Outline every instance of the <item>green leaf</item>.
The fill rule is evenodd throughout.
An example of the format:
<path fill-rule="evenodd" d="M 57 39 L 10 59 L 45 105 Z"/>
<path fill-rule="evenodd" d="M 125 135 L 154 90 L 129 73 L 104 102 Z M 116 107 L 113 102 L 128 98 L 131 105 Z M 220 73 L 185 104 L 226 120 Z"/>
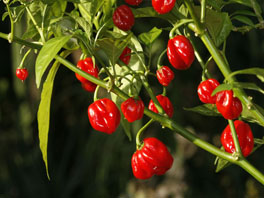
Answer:
<path fill-rule="evenodd" d="M 233 12 L 231 16 L 238 15 L 243 15 L 256 17 L 256 14 L 254 12 L 247 10 L 238 10 L 234 12 L 234 14 Z"/>
<path fill-rule="evenodd" d="M 98 47 L 104 51 L 108 57 L 112 65 L 115 65 L 125 47 L 130 43 L 132 35 L 132 33 L 128 34 L 119 38 L 111 37 L 107 37 L 102 39 L 98 39 L 97 42 Z"/>
<path fill-rule="evenodd" d="M 247 108 L 243 108 L 243 110 L 241 114 L 242 119 L 248 122 L 254 123 L 259 125 L 263 127 L 264 127 L 264 125 L 262 123 L 255 119 L 255 117 L 254 112 L 259 111 L 257 112 L 261 112 L 262 115 L 264 115 L 264 111 L 262 107 L 258 106 L 258 105 L 253 103 L 252 107 L 249 109 Z"/>
<path fill-rule="evenodd" d="M 41 94 L 41 100 L 39 105 L 37 118 L 38 120 L 39 140 L 40 147 L 42 154 L 43 160 L 45 164 L 46 168 L 47 177 L 50 179 L 49 175 L 48 166 L 47 152 L 48 144 L 48 138 L 50 119 L 50 107 L 52 95 L 53 86 L 55 77 L 60 64 L 57 60 L 52 66 L 46 79 L 44 83 L 43 88 Z M 65 58 L 66 57 L 70 54 L 70 51 L 65 51 L 61 53 L 61 56 Z"/>
<path fill-rule="evenodd" d="M 217 156 L 214 163 L 216 166 L 216 171 L 214 172 L 218 173 L 219 172 L 230 165 L 232 164 L 226 160 L 221 158 Z M 224 151 L 223 145 L 220 149 Z"/>
<path fill-rule="evenodd" d="M 257 91 L 263 94 L 264 94 L 264 90 L 262 89 L 254 83 L 240 82 L 231 83 L 233 84 L 233 87 L 238 88 L 247 89 Z"/>
<path fill-rule="evenodd" d="M 162 32 L 162 30 L 155 27 L 153 28 L 148 32 L 144 33 L 142 33 L 139 35 L 139 39 L 146 45 L 149 45 L 153 43 L 159 36 Z"/>
<path fill-rule="evenodd" d="M 206 13 L 205 24 L 212 38 L 216 45 L 216 46 L 220 46 L 226 39 L 230 33 L 233 27 L 229 16 L 228 13 L 222 12 L 218 12 L 210 9 L 206 9 Z M 197 16 L 200 16 L 200 12 L 201 10 L 200 6 L 196 6 L 195 9 Z"/>
<path fill-rule="evenodd" d="M 245 74 L 256 75 L 263 83 L 264 81 L 264 69 L 255 67 L 256 68 L 252 68 L 241 70 L 236 71 L 232 73 L 228 76 L 226 78 L 227 81 L 230 77 L 240 74 Z"/>
<path fill-rule="evenodd" d="M 217 110 L 215 105 L 209 104 L 206 104 L 198 106 L 191 108 L 184 108 L 184 110 L 193 112 L 198 113 L 202 115 L 209 116 L 221 116 L 221 115 Z"/>
<path fill-rule="evenodd" d="M 232 17 L 232 20 L 236 20 L 241 22 L 252 27 L 255 27 L 253 22 L 252 21 L 252 20 L 245 16 L 239 15 L 235 15 L 237 16 Z"/>
<path fill-rule="evenodd" d="M 222 0 L 207 0 L 208 5 L 212 6 L 212 7 L 218 11 L 222 11 L 221 10 L 226 3 Z"/>
<path fill-rule="evenodd" d="M 213 96 L 218 92 L 226 90 L 230 90 L 234 88 L 233 87 L 231 84 L 221 84 L 215 88 L 211 95 Z"/>
<path fill-rule="evenodd" d="M 69 40 L 72 36 L 73 35 L 67 35 L 69 36 L 56 37 L 51 39 L 45 43 L 41 49 L 37 58 L 36 61 L 35 69 L 36 79 L 37 88 L 41 87 L 40 86 L 41 80 L 43 75 L 50 63 L 54 58 L 57 54 L 62 48 Z"/>

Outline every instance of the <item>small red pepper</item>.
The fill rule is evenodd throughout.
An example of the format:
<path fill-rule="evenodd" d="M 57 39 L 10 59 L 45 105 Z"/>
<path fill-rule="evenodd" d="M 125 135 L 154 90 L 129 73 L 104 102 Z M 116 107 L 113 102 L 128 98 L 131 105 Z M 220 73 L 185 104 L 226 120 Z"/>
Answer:
<path fill-rule="evenodd" d="M 28 77 L 28 70 L 25 68 L 17 68 L 16 70 L 16 74 L 17 78 L 18 78 L 23 81 Z"/>
<path fill-rule="evenodd" d="M 159 68 L 156 72 L 157 78 L 160 84 L 164 86 L 168 86 L 170 83 L 174 78 L 174 72 L 167 66 L 163 66 Z"/>
<path fill-rule="evenodd" d="M 171 102 L 168 97 L 161 95 L 159 95 L 155 97 L 157 98 L 157 99 L 160 104 L 164 110 L 167 115 L 171 118 L 173 116 L 174 110 L 173 106 Z M 158 111 L 153 101 L 151 99 L 148 107 L 148 109 L 156 113 L 158 113 Z"/>
<path fill-rule="evenodd" d="M 242 121 L 238 120 L 234 121 L 235 128 L 239 142 L 239 143 L 243 156 L 246 157 L 251 153 L 254 147 L 254 139 L 250 126 L 246 123 Z M 224 130 L 221 135 L 221 142 L 226 152 L 233 153 L 236 151 L 236 150 L 233 139 L 231 130 L 229 124 Z"/>
<path fill-rule="evenodd" d="M 137 100 L 133 98 L 129 98 L 121 104 L 121 109 L 125 117 L 128 121 L 129 122 L 133 122 L 137 120 L 139 120 L 143 117 L 144 111 L 144 104 L 142 100 L 140 99 Z"/>
<path fill-rule="evenodd" d="M 120 29 L 124 31 L 127 31 L 131 29 L 134 24 L 135 21 L 134 16 L 131 9 L 126 5 L 122 5 L 118 7 L 117 7 L 114 12 L 112 17 L 114 25 Z"/>
<path fill-rule="evenodd" d="M 107 98 L 103 98 L 103 99 L 98 100 L 91 104 L 88 108 L 88 117 L 92 127 L 96 130 L 99 131 L 109 134 L 111 134 L 115 131 L 118 126 L 119 125 L 121 116 L 118 108 L 114 102 Z"/>
<path fill-rule="evenodd" d="M 208 79 L 200 83 L 197 90 L 199 98 L 203 103 L 207 103 L 214 104 L 216 103 L 216 95 L 212 96 L 211 95 L 215 88 L 221 84 L 215 79 Z"/>
<path fill-rule="evenodd" d="M 142 3 L 143 0 L 125 0 L 126 3 L 133 6 L 137 6 L 141 3 Z"/>
<path fill-rule="evenodd" d="M 131 49 L 127 47 L 123 50 L 123 51 L 119 58 L 121 61 L 127 65 L 129 64 L 131 57 Z"/>
<path fill-rule="evenodd" d="M 176 0 L 152 0 L 152 5 L 155 11 L 159 13 L 160 14 L 164 14 L 170 12 L 173 8 L 175 4 Z"/>
<path fill-rule="evenodd" d="M 225 90 L 217 93 L 216 98 L 216 106 L 218 110 L 222 115 L 225 119 L 231 119 L 229 120 L 235 119 L 239 117 L 241 113 L 243 108 L 242 107 L 241 101 L 236 97 L 233 97 L 233 91 L 231 90 Z"/>
<path fill-rule="evenodd" d="M 194 51 L 193 47 L 189 40 L 184 36 L 182 35 L 178 35 L 168 41 L 167 52 L 168 59 L 172 66 L 177 69 L 182 70 L 188 69 L 191 65 L 193 62 L 195 58 Z"/>
<path fill-rule="evenodd" d="M 154 175 L 161 175 L 165 174 L 166 171 L 170 169 L 173 163 L 173 158 L 169 152 L 166 146 L 160 141 L 156 138 L 153 137 L 144 139 L 144 144 L 141 149 L 137 150 L 133 155 L 131 161 L 132 170 L 135 177 L 139 179 L 148 179 L 152 177 Z"/>
<path fill-rule="evenodd" d="M 98 72 L 99 74 L 98 67 L 95 65 L 94 64 L 92 58 L 89 57 L 83 60 L 79 60 L 77 64 L 77 67 L 82 70 L 91 75 L 97 78 L 98 78 Z M 76 78 L 81 82 L 84 89 L 90 92 L 94 92 L 97 85 L 93 83 L 76 73 L 75 74 Z"/>

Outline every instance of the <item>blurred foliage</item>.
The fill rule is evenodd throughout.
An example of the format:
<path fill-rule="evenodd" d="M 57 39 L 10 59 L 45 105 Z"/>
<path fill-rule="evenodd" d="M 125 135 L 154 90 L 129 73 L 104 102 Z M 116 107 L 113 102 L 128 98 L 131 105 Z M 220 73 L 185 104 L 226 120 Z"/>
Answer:
<path fill-rule="evenodd" d="M 133 178 L 130 165 L 131 156 L 135 150 L 135 141 L 130 142 L 126 136 L 119 130 L 111 136 L 94 131 L 89 124 L 87 116 L 87 108 L 92 100 L 92 96 L 83 90 L 72 72 L 61 66 L 56 77 L 52 104 L 48 154 L 51 180 L 47 179 L 39 147 L 36 114 L 39 101 L 40 93 L 35 84 L 33 67 L 34 63 L 34 55 L 27 62 L 27 67 L 31 71 L 28 79 L 23 84 L 15 76 L 15 70 L 21 57 L 20 52 L 20 46 L 12 44 L 12 48 L 5 40 L 0 40 L 1 49 L 0 96 L 0 198 L 12 198 L 79 197 L 113 198 L 117 197 L 128 198 L 154 197 L 161 198 L 178 197 L 215 198 L 220 197 L 231 198 L 238 197 L 256 198 L 264 196 L 264 187 L 242 170 L 235 166 L 231 166 L 219 173 L 215 174 L 214 157 L 206 152 L 199 149 L 177 135 L 171 133 L 157 124 L 149 128 L 147 135 L 157 136 L 168 145 L 173 152 L 175 160 L 173 167 L 165 176 L 153 178 L 147 181 L 138 181 Z M 200 80 L 200 66 L 195 62 L 189 71 L 175 71 L 175 79 L 168 93 L 175 106 L 175 114 L 173 118 L 197 133 L 198 135 L 220 147 L 219 137 L 226 124 L 225 120 L 217 117 L 207 117 L 183 110 L 183 107 L 192 107 L 200 104 L 195 92 Z M 226 48 L 228 60 L 233 70 L 264 65 L 264 32 L 252 30 L 246 34 L 232 33 L 228 39 Z M 153 21 L 149 19 L 137 19 L 138 24 L 134 30 L 139 34 L 150 30 L 155 22 L 156 27 L 163 27 L 163 21 Z M 155 57 L 166 45 L 168 39 L 166 35 L 162 33 L 158 40 L 153 45 L 153 65 L 157 61 Z M 255 162 L 255 166 L 264 172 L 262 153 L 264 149 L 262 148 L 248 158 Z M 255 137 L 261 138 L 264 134 L 259 126 L 251 124 Z M 217 79 L 222 80 L 213 62 L 208 66 Z M 263 104 L 263 96 L 249 91 L 258 104 Z M 8 32 L 8 21 L 1 22 L 0 32 Z M 239 78 L 248 78 L 263 87 L 258 80 L 250 76 L 239 76 Z M 208 56 L 207 52 L 201 47 L 202 56 Z M 78 55 L 69 59 L 76 63 Z M 135 131 L 141 123 L 136 123 L 134 127 Z M 156 94 L 160 91 L 158 87 L 154 88 Z M 1 2 L 1 13 L 5 10 Z M 230 5 L 227 9 L 234 9 Z M 165 59 L 163 64 L 168 64 Z M 145 100 L 145 105 L 149 102 Z"/>

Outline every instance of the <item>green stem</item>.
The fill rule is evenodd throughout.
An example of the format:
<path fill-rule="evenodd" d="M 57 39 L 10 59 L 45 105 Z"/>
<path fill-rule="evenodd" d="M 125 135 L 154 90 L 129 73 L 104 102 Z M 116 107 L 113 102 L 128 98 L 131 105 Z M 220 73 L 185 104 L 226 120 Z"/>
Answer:
<path fill-rule="evenodd" d="M 242 153 L 238 138 L 235 128 L 233 120 L 228 120 L 229 125 L 231 130 L 232 136 L 235 146 L 236 151 L 241 157 L 242 155 Z"/>
<path fill-rule="evenodd" d="M 160 55 L 157 62 L 157 68 L 158 70 L 161 66 L 161 64 L 160 64 L 162 59 L 164 55 L 167 51 L 167 47 Z"/>
<path fill-rule="evenodd" d="M 31 49 L 29 49 L 25 54 L 18 68 L 23 68 L 24 63 L 26 58 L 29 54 L 31 51 Z"/>
<path fill-rule="evenodd" d="M 11 31 L 10 29 L 10 34 L 8 35 L 8 39 L 9 43 L 12 43 L 14 36 L 14 21 L 13 20 L 11 11 L 8 3 L 10 2 L 8 0 L 6 3 L 7 10 L 9 14 L 10 21 Z"/>
<path fill-rule="evenodd" d="M 140 150 L 142 148 L 143 144 L 143 142 L 141 140 L 141 136 L 143 132 L 147 129 L 154 120 L 152 119 L 150 119 L 138 132 L 136 136 L 136 144 L 137 150 Z"/>
<path fill-rule="evenodd" d="M 40 37 L 42 41 L 42 43 L 45 43 L 45 40 L 42 29 L 39 27 L 33 16 L 31 12 L 27 6 L 28 5 L 24 4 L 28 14 L 35 27 L 39 33 Z"/>
<path fill-rule="evenodd" d="M 205 22 L 206 14 L 206 0 L 202 0 L 201 3 L 201 23 L 204 23 Z"/>

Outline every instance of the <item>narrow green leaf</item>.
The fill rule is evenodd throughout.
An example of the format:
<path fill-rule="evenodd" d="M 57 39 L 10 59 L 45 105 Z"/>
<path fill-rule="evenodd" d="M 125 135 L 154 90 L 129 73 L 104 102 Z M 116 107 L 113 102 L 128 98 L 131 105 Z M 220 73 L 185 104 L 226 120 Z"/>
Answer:
<path fill-rule="evenodd" d="M 255 27 L 253 22 L 252 21 L 252 20 L 245 16 L 239 15 L 237 15 L 233 17 L 232 18 L 233 21 L 234 19 L 243 23 L 252 27 Z"/>
<path fill-rule="evenodd" d="M 240 74 L 245 74 L 256 75 L 263 83 L 264 81 L 264 70 L 263 68 L 259 68 L 255 67 L 256 68 L 252 68 L 241 70 L 236 71 L 232 73 L 228 76 L 226 78 L 227 81 L 230 77 Z"/>
<path fill-rule="evenodd" d="M 226 90 L 230 90 L 234 87 L 230 84 L 221 84 L 215 88 L 211 95 L 213 96 L 218 92 Z"/>
<path fill-rule="evenodd" d="M 155 27 L 153 28 L 148 32 L 144 33 L 143 33 L 139 35 L 139 38 L 145 45 L 149 45 L 153 43 L 159 36 L 162 32 L 162 30 Z"/>
<path fill-rule="evenodd" d="M 189 111 L 195 112 L 201 114 L 201 115 L 210 116 L 221 116 L 221 115 L 217 110 L 215 105 L 209 104 L 205 104 L 203 105 L 198 106 L 191 108 L 184 108 L 184 110 Z"/>
<path fill-rule="evenodd" d="M 73 35 L 68 35 L 66 36 L 56 37 L 51 39 L 45 43 L 41 49 L 37 58 L 36 61 L 35 69 L 36 79 L 37 88 L 41 87 L 40 86 L 41 80 L 43 75 L 50 63 L 61 49 L 68 41 L 72 36 Z"/>
<path fill-rule="evenodd" d="M 260 92 L 260 93 L 264 94 L 264 90 L 262 89 L 254 83 L 240 82 L 237 82 L 233 83 L 233 86 L 236 88 L 248 89 Z"/>
<path fill-rule="evenodd" d="M 234 12 L 234 14 L 233 12 L 231 16 L 239 15 L 243 15 L 256 17 L 256 14 L 254 12 L 247 10 L 238 10 Z"/>
<path fill-rule="evenodd" d="M 226 160 L 223 159 L 218 157 L 219 156 L 217 156 L 214 163 L 216 165 L 216 169 L 215 172 L 217 173 L 219 172 L 230 165 L 232 164 Z M 224 151 L 223 145 L 220 149 Z"/>
<path fill-rule="evenodd" d="M 43 88 L 41 94 L 41 100 L 39 105 L 37 118 L 38 120 L 39 140 L 40 147 L 42 154 L 43 160 L 45 164 L 47 176 L 49 180 L 50 179 L 49 175 L 48 166 L 47 152 L 48 142 L 49 125 L 50 121 L 50 108 L 52 93 L 54 81 L 57 71 L 60 65 L 59 61 L 55 61 L 55 62 L 52 66 L 44 83 Z M 63 57 L 67 57 L 70 53 L 70 51 L 65 51 L 61 53 L 62 58 Z"/>
<path fill-rule="evenodd" d="M 243 110 L 241 114 L 243 120 L 245 120 L 245 121 L 257 124 L 263 127 L 264 127 L 264 125 L 262 123 L 255 119 L 254 112 L 256 112 L 256 110 L 262 113 L 262 115 L 264 115 L 264 111 L 262 107 L 258 106 L 258 105 L 253 103 L 253 105 L 250 109 L 246 108 L 243 108 Z"/>

